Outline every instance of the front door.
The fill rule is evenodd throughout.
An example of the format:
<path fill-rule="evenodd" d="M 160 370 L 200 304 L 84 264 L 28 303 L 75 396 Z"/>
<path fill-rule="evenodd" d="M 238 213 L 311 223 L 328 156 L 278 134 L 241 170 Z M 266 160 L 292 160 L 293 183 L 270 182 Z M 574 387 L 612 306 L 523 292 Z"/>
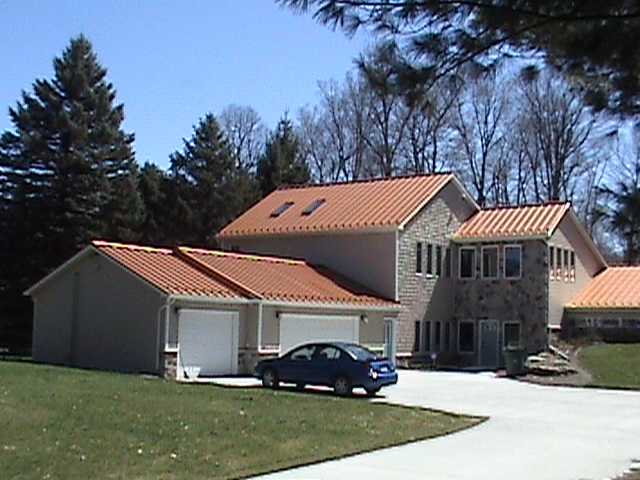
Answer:
<path fill-rule="evenodd" d="M 479 350 L 480 355 L 479 362 L 479 366 L 484 367 L 497 367 L 499 364 L 499 322 L 496 320 L 480 320 Z"/>

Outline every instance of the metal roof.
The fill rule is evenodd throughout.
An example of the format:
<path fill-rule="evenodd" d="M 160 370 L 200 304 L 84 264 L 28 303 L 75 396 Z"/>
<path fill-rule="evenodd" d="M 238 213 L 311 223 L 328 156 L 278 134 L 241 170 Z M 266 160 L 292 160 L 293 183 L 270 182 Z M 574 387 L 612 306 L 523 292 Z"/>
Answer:
<path fill-rule="evenodd" d="M 395 229 L 400 228 L 441 191 L 451 180 L 463 191 L 462 187 L 452 174 L 433 174 L 407 177 L 399 177 L 323 185 L 315 185 L 277 189 L 228 225 L 219 233 L 219 237 L 278 235 L 298 233 L 375 230 L 388 228 Z"/>
<path fill-rule="evenodd" d="M 572 301 L 567 307 L 571 309 L 636 309 L 640 308 L 640 267 L 609 267 L 595 277 Z"/>

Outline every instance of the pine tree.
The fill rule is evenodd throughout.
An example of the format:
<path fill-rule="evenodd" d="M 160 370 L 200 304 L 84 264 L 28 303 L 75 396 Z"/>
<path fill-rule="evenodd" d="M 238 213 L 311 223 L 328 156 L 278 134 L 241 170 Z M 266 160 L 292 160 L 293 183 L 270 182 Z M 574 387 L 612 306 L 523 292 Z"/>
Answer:
<path fill-rule="evenodd" d="M 215 236 L 220 229 L 234 219 L 250 205 L 257 200 L 257 185 L 249 173 L 237 165 L 228 143 L 214 115 L 208 113 L 194 129 L 191 139 L 184 141 L 184 150 L 171 155 L 170 177 L 173 183 L 165 193 L 172 202 L 180 207 L 179 211 L 174 211 L 169 220 L 173 224 L 168 228 L 172 233 L 173 243 L 184 243 L 212 247 L 216 245 Z"/>
<path fill-rule="evenodd" d="M 310 170 L 300 153 L 300 145 L 289 117 L 285 116 L 278 124 L 275 131 L 267 142 L 264 155 L 259 159 L 256 174 L 264 197 L 280 186 L 302 184 L 310 182 Z"/>
<path fill-rule="evenodd" d="M 54 76 L 52 80 L 35 80 L 32 93 L 23 92 L 21 100 L 9 112 L 14 129 L 4 133 L 0 139 L 0 171 L 3 175 L 4 224 L 2 262 L 6 266 L 2 274 L 6 288 L 2 308 L 20 304 L 13 313 L 23 317 L 23 322 L 30 322 L 30 308 L 25 308 L 20 292 L 96 237 L 130 240 L 135 237 L 141 205 L 137 189 L 137 168 L 132 148 L 133 136 L 120 130 L 124 115 L 123 105 L 114 105 L 116 94 L 113 85 L 106 80 L 107 70 L 100 65 L 88 39 L 82 35 L 71 40 L 61 57 L 53 60 Z"/>

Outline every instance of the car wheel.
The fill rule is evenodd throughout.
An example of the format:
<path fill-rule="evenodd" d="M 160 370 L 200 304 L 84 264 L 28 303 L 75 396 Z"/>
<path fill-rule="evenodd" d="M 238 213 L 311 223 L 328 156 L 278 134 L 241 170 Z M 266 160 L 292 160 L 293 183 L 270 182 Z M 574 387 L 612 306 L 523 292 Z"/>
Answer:
<path fill-rule="evenodd" d="M 299 391 L 303 391 L 305 388 L 306 384 L 304 383 L 297 383 L 296 385 L 296 389 Z"/>
<path fill-rule="evenodd" d="M 352 392 L 352 385 L 350 380 L 347 376 L 341 375 L 335 378 L 334 385 L 334 390 L 337 395 L 342 396 L 349 396 Z"/>
<path fill-rule="evenodd" d="M 369 396 L 371 397 L 375 395 L 380 391 L 380 387 L 375 388 L 365 389 L 366 391 L 367 396 Z"/>
<path fill-rule="evenodd" d="M 267 388 L 277 388 L 279 384 L 279 380 L 276 372 L 273 368 L 268 368 L 263 372 L 262 377 L 262 385 Z"/>

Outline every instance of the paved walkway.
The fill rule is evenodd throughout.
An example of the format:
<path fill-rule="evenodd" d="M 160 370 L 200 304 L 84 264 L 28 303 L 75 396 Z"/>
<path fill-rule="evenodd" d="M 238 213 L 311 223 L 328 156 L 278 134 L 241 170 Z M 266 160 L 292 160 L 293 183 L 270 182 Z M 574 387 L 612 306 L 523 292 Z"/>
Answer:
<path fill-rule="evenodd" d="M 384 397 L 377 400 L 406 405 L 422 406 L 449 411 L 491 417 L 488 421 L 476 427 L 450 435 L 259 477 L 260 480 L 362 479 L 451 480 L 601 480 L 620 476 L 632 466 L 640 467 L 640 392 L 631 392 L 539 386 L 481 374 L 402 371 L 398 385 L 382 390 Z"/>

